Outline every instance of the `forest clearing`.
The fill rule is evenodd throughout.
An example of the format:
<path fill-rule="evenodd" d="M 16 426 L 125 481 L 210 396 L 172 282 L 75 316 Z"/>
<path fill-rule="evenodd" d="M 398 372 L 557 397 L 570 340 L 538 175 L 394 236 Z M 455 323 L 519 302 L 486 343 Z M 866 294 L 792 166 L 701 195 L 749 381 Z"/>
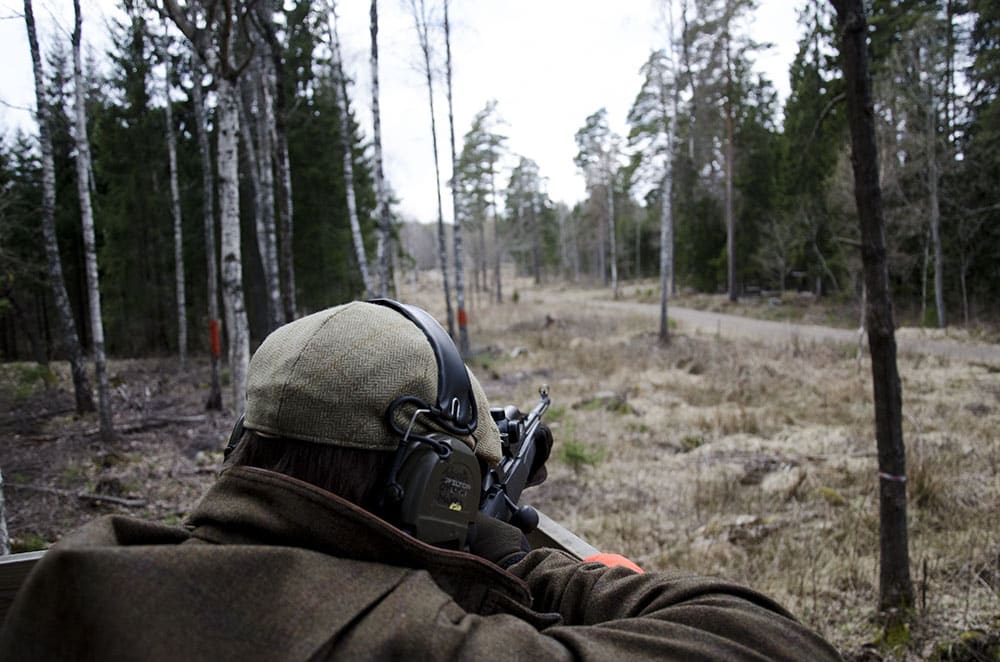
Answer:
<path fill-rule="evenodd" d="M 298 442 L 394 451 L 392 469 L 336 472 L 350 462 L 305 459 L 288 476 L 345 497 L 325 479 L 366 479 L 380 497 L 347 499 L 413 534 L 367 518 L 391 543 L 323 557 L 326 564 L 426 544 L 472 551 L 457 562 L 514 572 L 549 553 L 525 554 L 503 516 L 474 520 L 477 464 L 447 466 L 455 442 L 410 434 L 420 413 L 468 442 L 492 464 L 501 453 L 494 429 L 479 428 L 460 361 L 475 369 L 494 405 L 531 406 L 544 383 L 553 400 L 545 418 L 556 438 L 547 481 L 522 498 L 599 549 L 626 554 L 648 570 L 724 576 L 771 595 L 853 660 L 1000 660 L 1000 336 L 997 332 L 1000 149 L 1000 3 L 781 1 L 783 15 L 796 14 L 795 57 L 771 71 L 758 67 L 767 48 L 750 27 L 782 33 L 759 0 L 658 0 L 642 8 L 581 3 L 553 14 L 510 12 L 506 4 L 415 0 L 378 7 L 344 3 L 177 0 L 119 2 L 101 25 L 102 1 L 73 1 L 73 29 L 57 13 L 26 0 L 9 18 L 24 19 L 34 100 L 3 106 L 32 116 L 0 137 L 0 554 L 44 549 L 82 523 L 111 512 L 180 525 L 220 471 L 224 441 L 244 408 L 249 422 L 234 463 L 269 436 L 288 437 L 266 449 L 294 455 Z M 341 302 L 389 296 L 427 308 L 446 331 L 397 307 L 430 338 L 440 374 L 461 376 L 455 391 L 440 378 L 435 405 L 406 391 L 358 423 L 355 396 L 410 367 L 426 379 L 432 366 L 421 335 L 386 366 L 353 380 L 343 366 L 384 356 L 405 338 L 386 318 L 351 318 L 344 328 L 322 324 L 327 343 L 312 360 L 291 338 Z M 248 390 L 250 355 L 272 346 L 318 374 L 295 384 L 320 392 L 301 401 L 294 424 L 346 407 L 310 433 L 256 420 Z M 416 483 L 454 518 L 455 537 L 426 539 L 403 518 L 404 456 L 420 446 L 442 480 Z M 798 628 L 778 616 L 778 628 L 734 628 L 736 651 L 791 641 Z M 539 606 L 551 589 L 511 589 L 540 610 L 607 634 L 621 623 Z M 493 497 L 512 515 L 520 483 L 500 468 Z M 322 619 L 301 620 L 301 602 L 292 602 L 289 644 L 307 645 L 296 627 L 308 622 L 335 646 Z M 475 550 L 492 526 L 517 548 L 492 556 Z M 23 643 L 92 644 L 33 634 L 39 621 L 22 610 Z M 570 35 L 601 61 L 590 65 L 554 39 Z M 730 610 L 720 592 L 687 591 L 719 613 Z M 530 65 L 503 56 L 512 33 L 525 45 Z M 401 442 L 372 424 L 372 440 L 359 440 L 373 416 L 388 420 Z M 628 54 L 605 39 L 618 29 L 639 50 Z M 0 656 L 46 659 L 52 655 L 6 654 L 10 617 L 0 635 Z M 484 583 L 484 605 L 508 577 L 494 574 Z M 390 330 L 374 349 L 344 340 L 355 332 L 370 340 Z M 198 621 L 183 632 L 229 642 Z M 290 381 L 260 399 L 283 407 Z M 581 91 L 578 103 L 547 119 L 545 111 Z M 537 477 L 533 448 L 512 458 Z M 302 527 L 311 532 L 334 521 L 327 510 Z M 119 624 L 109 645 L 143 629 Z M 730 615 L 767 603 L 751 596 Z M 368 541 L 336 529 L 331 541 Z M 263 601 L 247 596 L 224 599 L 223 606 Z M 634 585 L 671 580 L 625 576 Z M 628 24 L 655 28 L 637 38 Z M 645 641 L 632 652 L 663 652 Z M 588 588 L 582 607 L 600 603 Z M 349 441 L 329 435 L 353 427 Z"/>
<path fill-rule="evenodd" d="M 517 302 L 472 308 L 469 324 L 475 356 L 470 362 L 494 405 L 530 405 L 545 382 L 554 402 L 547 416 L 556 439 L 547 482 L 522 497 L 600 549 L 625 554 L 649 571 L 672 570 L 722 576 L 745 583 L 774 597 L 853 659 L 928 659 L 975 659 L 1000 637 L 1000 533 L 995 521 L 1000 505 L 1000 362 L 968 362 L 904 351 L 900 355 L 909 472 L 910 536 L 918 614 L 901 642 L 877 641 L 878 515 L 870 367 L 851 344 L 799 340 L 783 343 L 736 339 L 676 326 L 669 347 L 658 344 L 654 314 L 640 312 L 629 289 L 623 302 L 613 302 L 608 291 L 535 288 L 526 280 L 510 281 Z M 197 360 L 182 374 L 173 360 L 112 360 L 110 367 L 119 440 L 102 443 L 96 417 L 73 416 L 72 386 L 65 364 L 53 364 L 54 377 L 45 379 L 34 365 L 11 363 L 0 365 L 4 444 L 0 444 L 10 531 L 17 552 L 44 547 L 80 523 L 110 511 L 178 524 L 214 478 L 232 421 L 228 413 L 204 412 L 209 364 Z M 431 276 L 423 276 L 421 286 L 403 285 L 399 298 L 424 306 L 440 317 L 443 302 Z"/>

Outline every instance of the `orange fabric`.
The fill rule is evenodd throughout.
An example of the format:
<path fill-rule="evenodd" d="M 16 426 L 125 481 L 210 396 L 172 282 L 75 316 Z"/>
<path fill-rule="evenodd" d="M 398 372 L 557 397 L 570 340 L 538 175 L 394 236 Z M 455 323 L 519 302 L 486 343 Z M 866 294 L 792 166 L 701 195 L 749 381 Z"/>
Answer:
<path fill-rule="evenodd" d="M 610 553 L 599 553 L 584 559 L 584 562 L 595 562 L 600 563 L 608 567 L 614 567 L 619 566 L 627 568 L 639 574 L 644 574 L 644 570 L 632 561 L 622 555 Z"/>

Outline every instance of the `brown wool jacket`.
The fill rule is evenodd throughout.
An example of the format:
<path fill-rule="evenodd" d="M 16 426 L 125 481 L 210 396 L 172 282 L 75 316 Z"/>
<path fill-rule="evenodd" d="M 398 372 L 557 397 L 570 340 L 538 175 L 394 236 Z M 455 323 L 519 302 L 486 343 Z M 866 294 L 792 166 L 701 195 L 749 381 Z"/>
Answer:
<path fill-rule="evenodd" d="M 237 467 L 226 472 L 195 509 L 186 528 L 170 527 L 118 516 L 102 517 L 67 537 L 46 554 L 26 582 L 0 631 L 0 660 L 206 660 L 221 661 L 430 659 L 482 660 L 616 659 L 805 660 L 812 662 L 840 659 L 829 645 L 764 596 L 735 585 L 701 577 L 643 574 L 576 561 L 554 550 L 534 550 L 508 572 L 476 556 L 427 546 L 353 505 L 306 483 L 264 470 Z"/>

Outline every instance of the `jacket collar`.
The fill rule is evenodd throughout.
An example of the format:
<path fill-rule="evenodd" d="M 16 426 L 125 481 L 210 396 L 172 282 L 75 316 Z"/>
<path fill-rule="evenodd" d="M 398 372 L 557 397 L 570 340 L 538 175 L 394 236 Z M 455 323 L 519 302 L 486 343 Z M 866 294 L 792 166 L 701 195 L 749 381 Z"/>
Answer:
<path fill-rule="evenodd" d="M 193 511 L 188 521 L 193 537 L 216 544 L 257 544 L 299 547 L 339 557 L 424 570 L 466 610 L 481 613 L 508 611 L 516 604 L 523 608 L 531 603 L 528 588 L 524 582 L 484 559 L 467 553 L 441 549 L 422 542 L 348 501 L 310 484 L 279 473 L 252 467 L 235 467 L 225 471 Z"/>

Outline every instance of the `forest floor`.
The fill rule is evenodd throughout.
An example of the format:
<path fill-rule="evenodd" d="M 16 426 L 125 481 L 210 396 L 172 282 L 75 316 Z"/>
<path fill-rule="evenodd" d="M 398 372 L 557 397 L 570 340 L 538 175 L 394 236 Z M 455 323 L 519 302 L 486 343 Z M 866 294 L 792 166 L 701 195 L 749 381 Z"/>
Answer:
<path fill-rule="evenodd" d="M 834 643 L 850 659 L 995 659 L 1000 635 L 1000 358 L 963 359 L 910 348 L 900 351 L 907 447 L 911 566 L 917 603 L 908 631 L 881 637 L 875 610 L 878 588 L 878 503 L 870 366 L 851 331 L 843 340 L 768 333 L 761 339 L 728 335 L 720 323 L 703 326 L 678 318 L 668 347 L 657 342 L 657 306 L 637 287 L 616 303 L 606 290 L 581 291 L 516 282 L 509 289 L 518 302 L 494 307 L 482 295 L 470 295 L 471 365 L 495 405 L 532 406 L 541 383 L 549 384 L 553 404 L 547 416 L 556 441 L 546 483 L 523 494 L 528 501 L 600 549 L 624 553 L 649 571 L 673 569 L 728 577 L 768 593 Z M 18 551 L 42 548 L 85 521 L 112 511 L 178 524 L 213 480 L 233 420 L 229 413 L 204 412 L 209 365 L 199 358 L 180 371 L 176 359 L 113 360 L 110 367 L 118 440 L 101 442 L 96 417 L 75 418 L 68 370 L 56 363 L 51 374 L 29 364 L 0 364 L 0 455 L 9 527 Z M 431 275 L 402 285 L 401 298 L 424 306 L 444 320 L 443 300 Z M 900 338 L 923 333 L 901 329 Z"/>

